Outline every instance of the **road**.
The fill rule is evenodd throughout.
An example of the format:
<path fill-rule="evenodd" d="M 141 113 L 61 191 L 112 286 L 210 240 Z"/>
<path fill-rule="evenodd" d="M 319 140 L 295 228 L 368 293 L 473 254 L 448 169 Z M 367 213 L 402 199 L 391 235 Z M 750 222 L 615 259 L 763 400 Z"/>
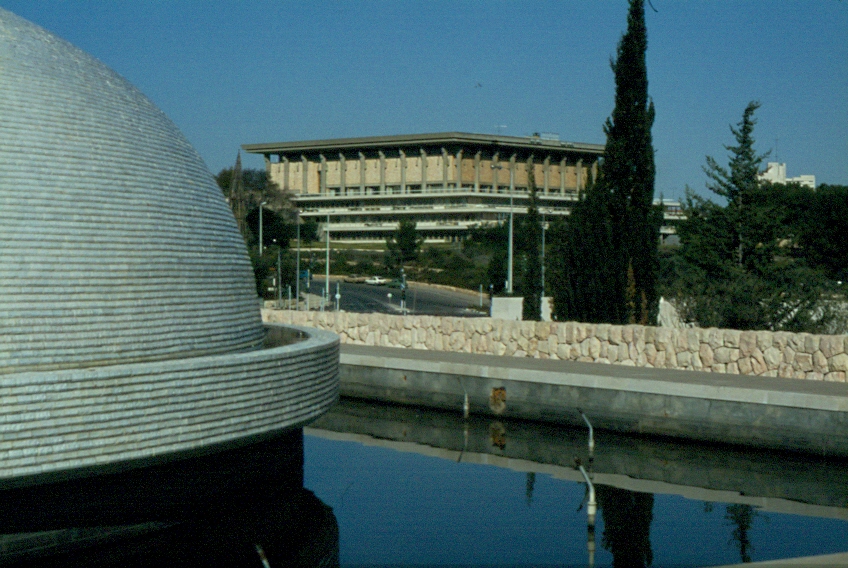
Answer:
<path fill-rule="evenodd" d="M 479 295 L 469 291 L 457 291 L 412 282 L 406 292 L 406 310 L 410 314 L 452 316 L 461 317 L 478 317 L 489 313 L 479 311 L 480 301 Z M 335 297 L 337 289 L 340 296 L 340 309 L 349 312 L 369 313 L 373 312 L 393 314 L 401 314 L 401 292 L 400 288 L 344 282 L 340 280 L 330 280 L 331 297 Z M 320 296 L 325 286 L 325 279 L 314 279 L 308 293 Z M 486 311 L 488 307 L 488 299 L 484 294 L 483 303 Z M 472 309 L 475 305 L 478 309 Z"/>

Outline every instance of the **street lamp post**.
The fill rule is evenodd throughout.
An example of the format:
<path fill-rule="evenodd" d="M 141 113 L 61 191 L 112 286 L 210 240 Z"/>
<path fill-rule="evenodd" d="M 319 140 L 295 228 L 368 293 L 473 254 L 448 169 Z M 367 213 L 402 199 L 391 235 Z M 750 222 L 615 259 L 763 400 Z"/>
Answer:
<path fill-rule="evenodd" d="M 259 256 L 261 257 L 263 253 L 263 206 L 267 204 L 267 201 L 262 201 L 259 205 Z"/>
<path fill-rule="evenodd" d="M 507 290 L 508 294 L 512 296 L 513 290 L 513 206 L 514 184 L 514 167 L 510 167 L 510 192 L 509 223 L 508 246 L 508 259 Z M 492 164 L 491 168 L 499 170 L 504 167 L 499 164 Z"/>
<path fill-rule="evenodd" d="M 328 212 L 327 216 L 326 233 L 326 270 L 325 279 L 326 301 L 329 302 L 331 292 L 330 291 L 329 281 L 330 267 L 330 215 Z"/>
<path fill-rule="evenodd" d="M 296 305 L 296 310 L 299 310 L 300 286 L 300 250 L 301 246 L 300 231 L 300 221 L 299 212 L 296 211 L 295 219 L 296 219 L 297 248 L 296 259 Z"/>

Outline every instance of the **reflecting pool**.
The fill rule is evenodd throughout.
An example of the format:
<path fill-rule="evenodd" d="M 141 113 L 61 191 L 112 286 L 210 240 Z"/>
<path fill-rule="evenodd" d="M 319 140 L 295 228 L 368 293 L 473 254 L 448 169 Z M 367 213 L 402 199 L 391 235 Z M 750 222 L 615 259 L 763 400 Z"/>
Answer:
<path fill-rule="evenodd" d="M 595 448 L 589 453 L 587 430 L 557 428 L 539 424 L 471 419 L 444 413 L 345 400 L 305 432 L 305 485 L 334 510 L 339 526 L 339 549 L 341 565 L 538 565 L 615 566 L 711 566 L 774 559 L 848 552 L 848 469 L 845 462 L 812 457 L 617 435 L 594 431 Z M 580 466 L 594 485 L 598 513 L 593 531 L 588 518 L 588 491 Z"/>

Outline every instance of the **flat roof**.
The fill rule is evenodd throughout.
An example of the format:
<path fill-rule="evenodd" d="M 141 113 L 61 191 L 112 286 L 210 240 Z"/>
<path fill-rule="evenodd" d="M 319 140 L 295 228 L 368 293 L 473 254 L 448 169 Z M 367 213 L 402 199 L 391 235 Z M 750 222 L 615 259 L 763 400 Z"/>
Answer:
<path fill-rule="evenodd" d="M 407 146 L 434 145 L 464 145 L 502 147 L 529 149 L 543 148 L 556 151 L 575 151 L 601 155 L 604 150 L 604 145 L 563 141 L 540 136 L 511 136 L 478 134 L 457 132 L 363 137 L 252 144 L 243 144 L 242 149 L 249 153 L 266 154 L 327 151 L 334 150 Z"/>

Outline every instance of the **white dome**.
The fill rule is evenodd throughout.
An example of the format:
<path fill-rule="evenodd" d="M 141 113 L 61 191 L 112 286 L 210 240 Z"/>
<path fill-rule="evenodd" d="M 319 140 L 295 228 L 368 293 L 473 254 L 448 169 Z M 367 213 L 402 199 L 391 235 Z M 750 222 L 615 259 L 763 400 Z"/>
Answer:
<path fill-rule="evenodd" d="M 0 8 L 0 374 L 181 358 L 249 350 L 260 346 L 264 335 L 249 258 L 231 211 L 198 154 L 170 120 L 133 86 L 95 59 L 52 34 Z"/>

